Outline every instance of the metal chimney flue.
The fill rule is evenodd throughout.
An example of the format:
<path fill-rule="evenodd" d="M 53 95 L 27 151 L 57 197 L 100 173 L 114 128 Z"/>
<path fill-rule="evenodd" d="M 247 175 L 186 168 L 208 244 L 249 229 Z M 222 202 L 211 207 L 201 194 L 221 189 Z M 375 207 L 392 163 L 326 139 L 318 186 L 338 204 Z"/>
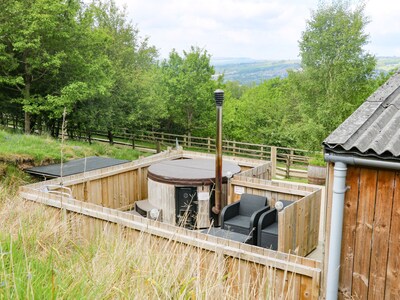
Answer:
<path fill-rule="evenodd" d="M 220 213 L 221 209 L 222 174 L 222 108 L 224 97 L 224 90 L 219 89 L 214 92 L 215 99 L 216 105 L 216 113 L 217 111 L 216 118 L 216 149 L 215 172 L 215 204 L 212 208 L 212 212 L 217 215 Z"/>

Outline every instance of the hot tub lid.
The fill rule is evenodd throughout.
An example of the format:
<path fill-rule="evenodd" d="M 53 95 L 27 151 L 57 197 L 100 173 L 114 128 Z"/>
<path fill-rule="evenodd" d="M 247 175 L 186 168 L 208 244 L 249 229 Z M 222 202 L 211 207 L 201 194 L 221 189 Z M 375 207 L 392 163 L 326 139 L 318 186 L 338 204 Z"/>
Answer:
<path fill-rule="evenodd" d="M 150 166 L 148 170 L 148 178 L 158 182 L 180 185 L 194 185 L 211 184 L 215 182 L 215 159 L 181 159 L 179 160 L 164 161 Z M 229 172 L 233 175 L 240 172 L 240 168 L 237 164 L 223 160 L 222 167 L 223 182 L 228 181 L 226 176 Z"/>

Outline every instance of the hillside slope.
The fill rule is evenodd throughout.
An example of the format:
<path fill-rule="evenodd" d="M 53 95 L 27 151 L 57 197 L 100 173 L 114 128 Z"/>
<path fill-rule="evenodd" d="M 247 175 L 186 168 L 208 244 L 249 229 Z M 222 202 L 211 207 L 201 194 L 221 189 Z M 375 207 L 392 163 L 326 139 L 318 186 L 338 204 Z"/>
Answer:
<path fill-rule="evenodd" d="M 244 85 L 253 84 L 257 84 L 263 81 L 276 77 L 283 77 L 287 76 L 287 70 L 292 69 L 296 70 L 300 68 L 300 60 L 256 60 L 248 58 L 216 58 L 211 61 L 216 71 L 216 74 L 224 74 L 225 81 L 237 81 Z M 388 72 L 394 69 L 400 68 L 400 57 L 377 57 L 377 65 L 376 72 Z"/>

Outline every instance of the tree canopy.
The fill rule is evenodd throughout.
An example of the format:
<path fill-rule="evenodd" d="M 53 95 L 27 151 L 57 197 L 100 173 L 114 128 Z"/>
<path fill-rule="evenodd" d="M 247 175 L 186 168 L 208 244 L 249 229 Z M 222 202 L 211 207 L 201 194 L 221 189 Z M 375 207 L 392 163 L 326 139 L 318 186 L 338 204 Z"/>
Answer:
<path fill-rule="evenodd" d="M 374 70 L 376 63 L 375 57 L 367 52 L 363 48 L 368 42 L 368 36 L 365 32 L 365 27 L 368 23 L 368 19 L 364 14 L 364 5 L 350 6 L 349 2 L 335 1 L 329 4 L 322 2 L 317 10 L 313 11 L 311 17 L 307 22 L 306 30 L 302 34 L 299 44 L 302 70 L 301 72 L 292 72 L 289 77 L 295 90 L 296 96 L 300 98 L 298 109 L 304 126 L 298 127 L 297 134 L 304 137 L 308 135 L 308 139 L 315 147 L 317 142 L 320 142 L 357 108 L 371 92 L 371 82 L 374 78 Z"/>
<path fill-rule="evenodd" d="M 288 78 L 275 78 L 256 85 L 244 86 L 237 82 L 223 82 L 223 77 L 214 78 L 215 71 L 206 48 L 191 47 L 182 53 L 172 50 L 167 58 L 161 61 L 156 50 L 127 17 L 125 10 L 118 7 L 113 0 L 94 0 L 87 2 L 76 0 L 2 0 L 0 7 L 0 123 L 11 116 L 15 123 L 24 121 L 25 132 L 46 131 L 58 137 L 63 111 L 67 110 L 68 130 L 71 137 L 77 132 L 90 136 L 97 130 L 107 131 L 111 143 L 114 132 L 148 130 L 156 130 L 179 134 L 188 134 L 206 137 L 215 135 L 215 107 L 213 91 L 219 88 L 225 89 L 224 116 L 224 139 L 312 149 L 318 149 L 323 139 L 360 105 L 388 76 L 374 73 L 376 58 L 364 50 L 369 38 L 365 30 L 368 19 L 364 13 L 364 6 L 341 1 L 323 2 L 313 11 L 299 42 L 301 70 L 289 71 Z"/>
<path fill-rule="evenodd" d="M 190 51 L 184 51 L 182 57 L 174 50 L 169 54 L 169 59 L 162 62 L 161 66 L 163 77 L 163 85 L 165 85 L 164 96 L 168 104 L 168 117 L 166 127 L 182 133 L 209 134 L 209 127 L 215 115 L 215 104 L 213 100 L 213 92 L 217 86 L 216 82 L 211 79 L 214 74 L 214 69 L 210 64 L 210 56 L 207 51 L 196 47 L 191 47 Z"/>

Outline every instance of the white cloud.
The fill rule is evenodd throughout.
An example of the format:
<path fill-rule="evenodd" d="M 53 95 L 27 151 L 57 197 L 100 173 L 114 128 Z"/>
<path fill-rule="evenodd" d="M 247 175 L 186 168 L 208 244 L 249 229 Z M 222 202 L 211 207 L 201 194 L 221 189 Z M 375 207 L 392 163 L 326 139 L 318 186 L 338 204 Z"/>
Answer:
<path fill-rule="evenodd" d="M 368 50 L 374 54 L 380 56 L 400 56 L 400 20 L 399 16 L 400 8 L 400 1 L 385 1 L 385 3 L 380 0 L 369 0 L 365 10 L 367 16 L 370 16 L 370 24 L 367 25 L 366 32 L 369 32 L 371 42 L 367 47 Z"/>
<path fill-rule="evenodd" d="M 169 52 L 174 48 L 178 51 L 187 50 L 193 45 L 204 48 L 212 55 L 216 57 L 248 57 L 262 59 L 277 59 L 296 58 L 298 54 L 298 42 L 305 27 L 306 21 L 310 16 L 310 10 L 317 8 L 318 0 L 275 0 L 269 1 L 261 0 L 147 0 L 116 0 L 118 5 L 127 4 L 128 15 L 138 27 L 141 34 L 150 38 L 150 43 L 156 46 L 163 57 L 167 57 Z M 367 3 L 366 14 L 371 16 L 372 23 L 368 25 L 367 30 L 370 34 L 371 43 L 367 48 L 372 52 L 378 55 L 400 55 L 400 49 L 396 44 L 400 39 L 400 19 L 396 15 L 400 10 L 400 2 L 390 1 L 391 5 L 382 5 L 382 1 L 376 0 L 371 0 Z"/>

